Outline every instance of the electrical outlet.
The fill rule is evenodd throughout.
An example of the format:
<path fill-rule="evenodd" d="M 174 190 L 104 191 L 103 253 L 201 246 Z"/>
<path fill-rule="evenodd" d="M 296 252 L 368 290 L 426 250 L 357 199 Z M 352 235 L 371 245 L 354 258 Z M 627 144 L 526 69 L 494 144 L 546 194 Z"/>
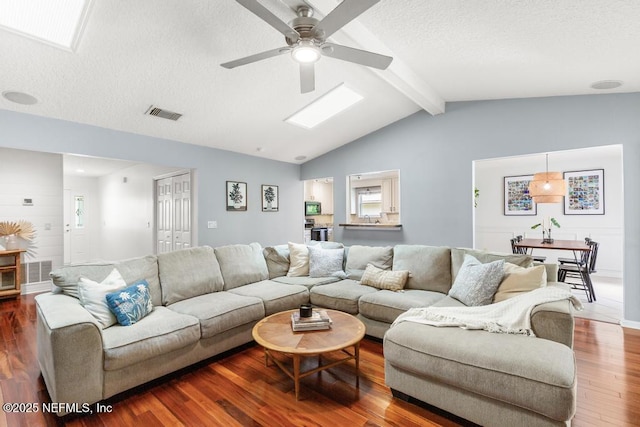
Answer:
<path fill-rule="evenodd" d="M 218 227 L 217 222 L 218 221 L 208 221 L 208 225 L 207 223 L 209 229 L 216 229 Z"/>

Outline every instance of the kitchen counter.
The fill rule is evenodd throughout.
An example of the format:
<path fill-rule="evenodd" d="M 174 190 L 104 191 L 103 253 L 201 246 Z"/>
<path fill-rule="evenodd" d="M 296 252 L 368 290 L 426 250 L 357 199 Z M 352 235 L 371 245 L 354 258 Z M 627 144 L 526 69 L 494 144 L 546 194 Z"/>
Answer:
<path fill-rule="evenodd" d="M 342 227 L 355 228 L 380 229 L 398 229 L 402 228 L 402 224 L 393 224 L 377 223 L 379 224 L 373 223 L 342 223 L 337 225 Z"/>

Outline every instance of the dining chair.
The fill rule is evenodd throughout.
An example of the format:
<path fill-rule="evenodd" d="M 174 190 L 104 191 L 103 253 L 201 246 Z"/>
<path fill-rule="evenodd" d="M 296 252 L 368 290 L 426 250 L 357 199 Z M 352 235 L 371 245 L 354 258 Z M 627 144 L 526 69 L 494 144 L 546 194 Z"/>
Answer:
<path fill-rule="evenodd" d="M 575 258 L 563 257 L 559 257 L 558 259 L 558 263 L 561 264 L 576 264 L 576 260 Z M 585 237 L 584 242 L 585 240 L 585 244 L 589 245 L 589 244 L 592 240 L 591 238 L 587 237 Z M 578 263 L 582 262 L 581 258 L 578 258 Z"/>
<path fill-rule="evenodd" d="M 515 254 L 527 254 L 527 249 L 525 248 L 521 248 L 514 245 L 519 242 L 523 239 L 523 235 L 517 235 L 516 237 L 511 239 L 512 252 Z M 542 256 L 536 255 L 531 254 L 532 257 L 534 262 L 537 262 L 544 263 L 546 259 L 546 256 Z"/>
<path fill-rule="evenodd" d="M 582 289 L 586 293 L 588 302 L 594 302 L 596 298 L 590 274 L 595 271 L 595 264 L 599 247 L 599 243 L 590 240 L 588 244 L 591 250 L 582 252 L 578 262 L 560 264 L 558 267 L 558 281 L 569 284 L 574 289 Z M 572 280 L 580 280 L 578 282 Z"/>

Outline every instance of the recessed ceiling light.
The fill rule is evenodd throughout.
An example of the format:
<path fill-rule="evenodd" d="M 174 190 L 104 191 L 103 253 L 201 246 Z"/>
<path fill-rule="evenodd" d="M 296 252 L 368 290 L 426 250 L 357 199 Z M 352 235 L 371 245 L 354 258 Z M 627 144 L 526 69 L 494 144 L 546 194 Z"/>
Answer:
<path fill-rule="evenodd" d="M 600 90 L 613 89 L 617 88 L 621 86 L 622 86 L 623 82 L 618 80 L 604 80 L 593 83 L 591 86 L 591 88 Z"/>
<path fill-rule="evenodd" d="M 6 91 L 2 93 L 3 97 L 8 100 L 15 103 L 25 105 L 33 105 L 38 102 L 37 98 L 33 97 L 33 96 L 26 93 L 14 91 Z"/>
<path fill-rule="evenodd" d="M 363 96 L 350 89 L 343 84 L 340 85 L 328 92 L 285 120 L 287 122 L 305 128 L 310 129 L 325 121 L 348 108 L 363 99 Z"/>
<path fill-rule="evenodd" d="M 59 47 L 74 50 L 85 23 L 92 0 L 66 0 L 62 1 L 40 0 L 31 0 L 27 1 L 0 1 L 0 28 Z"/>
<path fill-rule="evenodd" d="M 83 169 L 77 169 L 76 172 L 80 173 L 84 173 L 86 171 Z"/>
<path fill-rule="evenodd" d="M 295 156 L 295 160 L 300 161 L 304 160 L 308 157 L 307 156 L 301 155 L 296 157 Z"/>

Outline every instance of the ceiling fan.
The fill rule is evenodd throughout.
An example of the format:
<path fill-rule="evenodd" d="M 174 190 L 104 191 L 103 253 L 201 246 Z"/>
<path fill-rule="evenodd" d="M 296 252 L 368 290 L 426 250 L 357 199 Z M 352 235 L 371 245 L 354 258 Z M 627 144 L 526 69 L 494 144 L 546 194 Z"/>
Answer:
<path fill-rule="evenodd" d="M 287 46 L 270 50 L 225 63 L 220 66 L 230 69 L 287 53 L 291 53 L 293 59 L 300 64 L 300 84 L 302 93 L 307 93 L 315 90 L 315 78 L 314 63 L 320 59 L 322 55 L 334 58 L 384 70 L 389 66 L 393 58 L 386 56 L 329 42 L 326 41 L 332 34 L 380 1 L 381 0 L 344 0 L 333 10 L 321 20 L 313 18 L 313 9 L 305 5 L 297 7 L 297 17 L 287 24 L 255 0 L 235 0 L 240 4 L 269 24 L 285 36 Z"/>

